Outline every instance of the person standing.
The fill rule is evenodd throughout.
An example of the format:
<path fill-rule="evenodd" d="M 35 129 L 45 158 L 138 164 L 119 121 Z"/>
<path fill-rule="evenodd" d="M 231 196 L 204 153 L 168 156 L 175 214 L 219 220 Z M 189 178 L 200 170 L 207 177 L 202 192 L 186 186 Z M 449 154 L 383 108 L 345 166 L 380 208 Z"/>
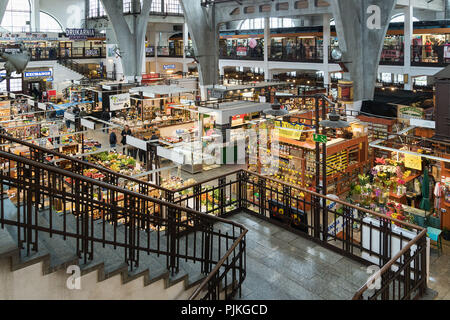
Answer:
<path fill-rule="evenodd" d="M 431 58 L 432 54 L 432 44 L 430 40 L 427 40 L 427 41 L 425 45 L 425 49 L 426 55 L 427 58 Z"/>
<path fill-rule="evenodd" d="M 116 134 L 115 129 L 113 129 L 110 134 L 109 139 L 110 144 L 110 148 L 116 148 L 117 140 L 117 138 Z"/>
<path fill-rule="evenodd" d="M 126 145 L 126 136 L 132 134 L 130 129 L 128 125 L 125 125 L 124 129 L 122 130 L 121 134 L 122 140 L 121 138 L 121 143 L 123 147 L 123 154 L 125 154 Z M 128 151 L 128 155 L 130 153 L 129 149 Z"/>

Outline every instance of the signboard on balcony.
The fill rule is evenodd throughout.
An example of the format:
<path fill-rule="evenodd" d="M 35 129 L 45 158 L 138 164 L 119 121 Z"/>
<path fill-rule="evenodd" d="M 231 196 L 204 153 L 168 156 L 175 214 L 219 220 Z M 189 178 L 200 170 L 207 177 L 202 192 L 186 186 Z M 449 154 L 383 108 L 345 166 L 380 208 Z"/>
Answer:
<path fill-rule="evenodd" d="M 67 28 L 66 31 L 66 37 L 67 37 L 72 40 L 84 40 L 91 37 L 95 37 L 95 29 L 90 29 L 72 28 Z"/>
<path fill-rule="evenodd" d="M 237 56 L 246 56 L 247 54 L 247 48 L 245 47 L 237 47 L 236 52 Z"/>
<path fill-rule="evenodd" d="M 43 78 L 52 77 L 52 71 L 50 70 L 46 70 L 48 71 L 32 71 L 24 72 L 24 77 L 27 78 Z"/>
<path fill-rule="evenodd" d="M 125 93 L 123 94 L 117 94 L 119 95 L 110 96 L 110 111 L 114 111 L 119 110 L 126 108 L 130 106 L 130 95 L 129 93 Z"/>
<path fill-rule="evenodd" d="M 99 56 L 99 49 L 88 49 L 86 50 L 85 51 L 85 56 Z"/>

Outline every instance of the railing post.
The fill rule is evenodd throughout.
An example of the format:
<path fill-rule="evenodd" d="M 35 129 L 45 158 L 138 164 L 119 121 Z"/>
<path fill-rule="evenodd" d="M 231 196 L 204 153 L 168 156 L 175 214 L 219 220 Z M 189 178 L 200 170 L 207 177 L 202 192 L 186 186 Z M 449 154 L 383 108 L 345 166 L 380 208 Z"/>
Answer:
<path fill-rule="evenodd" d="M 283 188 L 283 200 L 285 209 L 285 213 L 284 214 L 286 218 L 289 218 L 289 221 L 292 222 L 291 209 L 291 187 L 287 185 L 284 185 Z"/>
<path fill-rule="evenodd" d="M 218 182 L 219 186 L 220 204 L 220 216 L 223 216 L 225 213 L 226 196 L 225 187 L 226 181 L 226 177 L 221 177 Z"/>
<path fill-rule="evenodd" d="M 411 262 L 407 262 L 411 257 L 411 249 L 409 249 L 404 255 L 404 261 L 406 265 L 404 272 L 404 297 L 407 301 L 411 299 Z"/>
<path fill-rule="evenodd" d="M 237 174 L 238 186 L 237 194 L 237 198 L 238 206 L 239 210 L 241 210 L 243 206 L 242 202 L 243 190 L 244 177 L 244 173 L 243 171 L 239 171 Z"/>
<path fill-rule="evenodd" d="M 178 273 L 176 261 L 177 249 L 176 242 L 177 236 L 177 212 L 172 207 L 168 206 L 167 209 L 167 226 L 168 248 L 168 255 L 167 267 L 174 275 L 177 271 Z M 168 203 L 173 203 L 174 197 L 174 192 L 169 192 L 166 194 Z"/>
<path fill-rule="evenodd" d="M 265 204 L 266 194 L 265 189 L 266 185 L 266 181 L 264 178 L 260 177 L 258 180 L 259 192 L 260 197 L 259 206 L 259 211 L 260 215 L 265 216 Z"/>
<path fill-rule="evenodd" d="M 421 271 L 420 269 L 421 279 L 422 283 L 419 288 L 420 296 L 424 295 L 427 288 L 427 248 L 426 250 L 427 244 L 426 238 L 425 236 L 419 241 L 417 250 L 421 249 L 421 255 L 420 259 L 421 263 Z M 419 266 L 415 266 L 416 268 Z"/>

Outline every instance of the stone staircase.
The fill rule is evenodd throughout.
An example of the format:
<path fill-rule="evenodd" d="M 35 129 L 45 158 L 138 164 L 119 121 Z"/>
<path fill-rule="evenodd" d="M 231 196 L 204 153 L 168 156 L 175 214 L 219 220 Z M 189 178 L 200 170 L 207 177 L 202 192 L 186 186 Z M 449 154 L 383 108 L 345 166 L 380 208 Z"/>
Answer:
<path fill-rule="evenodd" d="M 51 277 L 53 281 L 57 281 L 56 286 L 40 297 L 44 299 L 89 299 L 93 298 L 98 299 L 186 299 L 206 276 L 201 271 L 201 262 L 180 260 L 179 272 L 172 274 L 166 269 L 166 255 L 140 253 L 138 267 L 131 269 L 124 261 L 124 248 L 115 248 L 110 244 L 94 243 L 94 256 L 92 260 L 79 259 L 76 254 L 76 239 L 68 237 L 64 240 L 62 235 L 55 234 L 51 235 L 45 232 L 38 231 L 38 251 L 27 254 L 26 248 L 19 249 L 17 239 L 17 227 L 7 225 L 2 229 L 0 224 L 0 282 L 5 290 L 0 290 L 0 299 L 33 299 L 39 290 L 39 286 L 45 285 L 46 281 L 35 275 L 40 268 L 41 278 Z M 82 290 L 71 290 L 64 286 L 70 274 L 66 274 L 67 266 L 79 266 L 81 273 Z M 11 219 L 17 219 L 17 208 L 7 197 L 4 201 L 5 216 Z M 65 215 L 67 232 L 75 233 L 77 218 L 69 213 Z M 63 230 L 64 216 L 52 214 L 52 229 L 57 230 Z M 38 213 L 38 226 L 49 226 L 49 210 L 43 210 Z M 139 240 L 143 243 L 149 241 L 157 241 L 157 235 L 155 231 L 149 232 L 141 231 Z M 105 233 L 111 241 L 114 233 L 111 224 L 105 223 Z M 117 230 L 117 239 L 125 237 L 125 226 L 121 225 Z M 91 288 L 94 283 L 98 296 L 92 297 L 92 290 L 83 289 L 87 282 Z M 160 241 L 161 250 L 165 250 L 167 245 L 166 237 L 161 234 Z M 193 254 L 192 240 L 194 236 L 192 233 L 187 236 L 190 241 L 188 251 Z M 98 237 L 103 230 L 97 226 L 94 231 Z M 185 246 L 186 236 L 180 239 L 180 247 Z M 24 286 L 24 281 L 20 277 L 30 278 Z M 196 251 L 201 250 L 201 246 L 197 246 Z M 131 289 L 123 290 L 124 285 Z M 22 275 L 15 277 L 17 271 Z M 93 223 L 101 225 L 102 221 Z M 116 283 L 111 288 L 110 283 Z M 223 255 L 227 250 L 222 250 Z"/>

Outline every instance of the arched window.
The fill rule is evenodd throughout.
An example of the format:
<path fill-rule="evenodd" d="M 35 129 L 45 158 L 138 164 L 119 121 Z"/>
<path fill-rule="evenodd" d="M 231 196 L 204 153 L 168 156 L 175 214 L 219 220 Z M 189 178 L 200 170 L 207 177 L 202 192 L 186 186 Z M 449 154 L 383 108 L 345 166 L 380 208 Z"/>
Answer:
<path fill-rule="evenodd" d="M 63 32 L 63 29 L 61 25 L 55 18 L 48 14 L 42 11 L 40 13 L 40 31 L 43 32 Z"/>
<path fill-rule="evenodd" d="M 10 32 L 31 32 L 31 5 L 29 0 L 10 0 L 6 8 L 4 16 L 2 21 L 1 26 Z"/>
<path fill-rule="evenodd" d="M 390 22 L 392 23 L 401 22 L 405 22 L 405 15 L 403 13 L 399 13 L 401 14 L 394 15 L 391 20 Z M 414 17 L 413 18 L 413 22 L 416 22 L 420 20 Z"/>

